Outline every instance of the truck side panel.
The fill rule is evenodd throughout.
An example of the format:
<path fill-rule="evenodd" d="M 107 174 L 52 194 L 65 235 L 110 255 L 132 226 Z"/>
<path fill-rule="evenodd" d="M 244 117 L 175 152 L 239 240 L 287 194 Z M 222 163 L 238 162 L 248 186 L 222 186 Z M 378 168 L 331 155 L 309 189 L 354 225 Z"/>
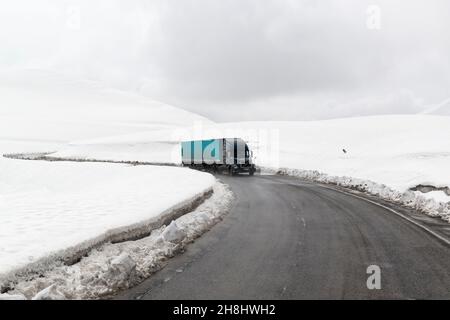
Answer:
<path fill-rule="evenodd" d="M 202 145 L 203 145 L 201 140 L 197 140 L 199 141 L 192 141 L 194 150 L 193 155 L 193 160 L 194 164 L 202 164 L 203 162 L 203 150 Z"/>
<path fill-rule="evenodd" d="M 186 141 L 181 143 L 182 161 L 183 163 L 188 165 L 197 164 L 205 164 L 209 165 L 216 164 L 223 164 L 225 160 L 223 152 L 223 139 L 213 139 L 209 140 Z"/>
<path fill-rule="evenodd" d="M 202 141 L 202 145 L 203 163 L 211 165 L 212 164 L 221 164 L 223 163 L 222 158 L 223 160 L 222 151 L 222 139 L 212 139 L 210 140 L 204 140 Z"/>

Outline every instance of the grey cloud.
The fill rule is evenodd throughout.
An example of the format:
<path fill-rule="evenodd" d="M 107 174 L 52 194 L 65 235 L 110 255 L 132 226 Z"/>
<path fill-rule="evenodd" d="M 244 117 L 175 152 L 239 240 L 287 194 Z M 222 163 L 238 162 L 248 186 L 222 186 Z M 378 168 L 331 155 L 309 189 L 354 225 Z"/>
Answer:
<path fill-rule="evenodd" d="M 353 0 L 349 1 L 243 0 L 213 1 L 209 0 L 99 1 L 76 0 L 35 2 L 19 0 L 13 4 L 1 4 L 9 9 L 0 11 L 0 36 L 3 40 L 0 55 L 0 64 L 29 65 L 50 68 L 105 82 L 112 86 L 137 91 L 147 95 L 203 114 L 216 120 L 265 119 L 317 119 L 345 116 L 388 113 L 418 113 L 423 106 L 439 102 L 450 96 L 450 37 L 448 37 L 450 4 L 444 0 L 419 1 L 382 0 L 378 1 Z M 381 30 L 371 30 L 366 27 L 367 9 L 370 4 L 378 5 L 381 10 Z M 79 6 L 81 16 L 80 30 L 67 29 L 67 6 Z"/>

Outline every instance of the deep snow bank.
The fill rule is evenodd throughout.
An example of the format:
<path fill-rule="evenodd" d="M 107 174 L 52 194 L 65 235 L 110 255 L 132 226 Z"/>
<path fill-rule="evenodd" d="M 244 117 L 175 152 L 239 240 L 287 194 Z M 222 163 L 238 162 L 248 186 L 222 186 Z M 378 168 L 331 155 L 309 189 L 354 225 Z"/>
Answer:
<path fill-rule="evenodd" d="M 216 178 L 208 174 L 181 168 L 146 166 L 134 166 L 90 163 L 52 162 L 9 160 L 1 159 L 0 164 L 0 282 L 13 278 L 15 271 L 30 265 L 35 269 L 43 268 L 82 249 L 103 241 L 113 234 L 135 229 L 141 224 L 149 223 L 156 217 L 180 203 L 188 200 L 212 187 Z"/>
<path fill-rule="evenodd" d="M 211 175 L 180 168 L 131 166 L 99 163 L 86 163 L 23 161 L 0 158 L 0 289 L 13 285 L 16 275 L 38 275 L 57 266 L 74 255 L 102 242 L 127 233 L 132 236 L 146 228 L 162 214 L 180 206 L 211 188 L 215 180 Z M 169 131 L 196 123 L 212 123 L 205 118 L 183 110 L 133 94 L 105 88 L 95 82 L 75 79 L 42 70 L 4 69 L 0 71 L 0 154 L 15 153 L 39 153 L 60 150 L 71 141 L 96 140 L 106 136 L 125 135 L 143 131 L 150 132 Z M 119 149 L 136 161 L 141 153 L 158 157 L 158 147 L 167 148 L 164 143 L 153 145 L 144 144 L 141 150 L 128 148 L 129 144 L 125 143 L 122 148 L 112 148 L 116 155 Z M 49 287 L 36 298 L 58 295 L 58 288 Z M 123 259 L 116 259 L 113 265 L 122 265 Z M 94 146 L 94 150 L 101 152 L 102 148 Z"/>
<path fill-rule="evenodd" d="M 339 176 L 334 176 L 316 171 L 284 168 L 275 169 L 269 168 L 263 168 L 264 172 L 268 173 L 294 176 L 303 179 L 321 183 L 332 184 L 374 195 L 382 199 L 415 209 L 428 215 L 441 218 L 450 223 L 450 203 L 446 197 L 441 194 L 425 194 L 415 191 L 415 192 L 408 190 L 404 192 L 392 189 L 388 186 L 368 180 L 351 177 Z"/>
<path fill-rule="evenodd" d="M 232 202 L 233 195 L 228 187 L 220 183 L 215 183 L 213 195 L 193 211 L 181 217 L 167 225 L 153 231 L 149 236 L 139 240 L 112 244 L 108 243 L 92 251 L 78 263 L 70 266 L 64 265 L 58 266 L 41 273 L 40 277 L 22 278 L 4 296 L 0 295 L 0 299 L 92 299 L 104 297 L 135 285 L 163 267 L 166 260 L 181 250 L 190 242 L 206 231 L 221 219 L 228 211 Z"/>

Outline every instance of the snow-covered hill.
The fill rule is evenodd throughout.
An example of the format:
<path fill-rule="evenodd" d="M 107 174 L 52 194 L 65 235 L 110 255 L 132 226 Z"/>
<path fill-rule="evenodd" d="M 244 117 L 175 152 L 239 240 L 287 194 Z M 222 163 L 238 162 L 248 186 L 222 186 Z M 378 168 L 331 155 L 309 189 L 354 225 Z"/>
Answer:
<path fill-rule="evenodd" d="M 7 281 L 13 279 L 16 271 L 34 262 L 32 270 L 48 267 L 63 255 L 70 255 L 82 246 L 88 247 L 102 241 L 116 231 L 143 224 L 182 202 L 202 194 L 214 185 L 215 179 L 211 175 L 182 168 L 119 165 L 115 164 L 27 161 L 0 158 L 0 289 L 8 285 Z M 204 118 L 174 107 L 135 95 L 103 88 L 94 82 L 76 80 L 38 70 L 1 70 L 0 75 L 0 154 L 56 151 L 66 146 L 69 141 L 97 138 L 144 131 L 172 130 L 199 122 L 211 123 Z"/>
<path fill-rule="evenodd" d="M 167 162 L 180 163 L 178 142 L 184 139 L 230 137 L 242 137 L 253 147 L 256 164 L 260 166 L 272 168 L 287 168 L 305 170 L 314 170 L 335 176 L 345 176 L 367 180 L 386 185 L 402 193 L 419 185 L 427 185 L 443 188 L 450 187 L 450 127 L 450 116 L 418 115 L 391 115 L 315 121 L 277 122 L 245 122 L 217 124 L 191 127 L 191 129 L 144 132 L 74 143 L 58 152 L 54 156 L 81 158 L 98 158 L 112 160 L 133 160 Z M 171 147 L 158 147 L 152 152 L 145 148 L 148 143 L 153 143 Z M 433 194 L 441 201 L 447 199 L 440 191 Z"/>
<path fill-rule="evenodd" d="M 423 114 L 441 115 L 450 116 L 450 98 L 448 98 L 438 103 L 427 107 L 422 113 Z"/>
<path fill-rule="evenodd" d="M 397 116 L 379 116 L 304 122 L 254 122 L 223 124 L 218 127 L 224 131 L 232 129 L 238 134 L 247 135 L 249 140 L 254 143 L 258 165 L 270 167 L 284 167 L 308 170 L 317 170 L 331 175 L 356 177 L 386 184 L 400 191 L 404 191 L 419 184 L 428 184 L 436 186 L 450 186 L 450 165 L 450 117 L 421 115 L 401 115 Z M 265 139 L 266 134 L 269 138 Z"/>
<path fill-rule="evenodd" d="M 181 129 L 144 132 L 74 143 L 55 154 L 59 156 L 102 158 L 113 160 L 132 160 L 135 155 L 137 160 L 154 161 L 154 155 L 150 151 L 148 155 L 140 152 L 133 154 L 132 149 L 139 150 L 149 143 L 171 143 L 174 151 L 163 154 L 156 150 L 159 155 L 157 159 L 164 162 L 179 162 L 179 157 L 171 156 L 179 149 L 176 143 L 184 139 L 227 137 L 242 137 L 253 147 L 256 163 L 261 166 L 276 168 L 281 167 L 308 170 L 316 170 L 336 176 L 348 176 L 371 180 L 378 183 L 383 183 L 399 191 L 404 191 L 421 184 L 439 187 L 450 187 L 450 131 L 450 116 L 418 115 L 391 115 L 314 121 L 278 122 L 246 122 L 215 124 Z M 124 146 L 128 147 L 129 154 L 121 151 Z"/>
<path fill-rule="evenodd" d="M 144 132 L 74 143 L 56 153 L 54 156 L 80 158 L 98 158 L 112 160 L 134 160 L 180 163 L 178 142 L 185 139 L 215 138 L 222 137 L 241 137 L 248 141 L 254 151 L 255 161 L 259 166 L 277 169 L 282 168 L 305 170 L 314 170 L 333 176 L 358 178 L 385 185 L 401 193 L 420 185 L 427 185 L 445 189 L 450 187 L 450 139 L 450 116 L 418 115 L 390 115 L 315 121 L 268 122 L 270 121 L 226 123 L 201 126 L 197 125 L 189 129 Z M 435 191 L 426 195 L 441 201 L 449 201 L 450 197 L 442 191 Z M 151 151 L 145 147 L 151 143 L 158 147 Z"/>
<path fill-rule="evenodd" d="M 116 233 L 130 231 L 130 236 L 139 225 L 145 225 L 167 210 L 194 197 L 212 186 L 215 180 L 213 176 L 201 172 L 180 168 L 149 166 L 129 166 L 113 164 L 6 160 L 0 162 L 0 228 L 1 232 L 0 253 L 0 287 L 6 273 L 25 267 L 27 264 L 39 262 L 38 268 L 51 263 L 62 256 L 70 257 L 73 253 L 101 242 Z"/>
<path fill-rule="evenodd" d="M 68 78 L 60 75 L 40 70 L 20 70 L 10 69 L 0 71 L 0 142 L 18 141 L 58 143 L 66 143 L 73 140 L 88 139 L 135 132 L 158 130 L 190 125 L 195 122 L 211 123 L 207 119 L 192 113 L 137 95 L 101 87 L 98 83 Z"/>

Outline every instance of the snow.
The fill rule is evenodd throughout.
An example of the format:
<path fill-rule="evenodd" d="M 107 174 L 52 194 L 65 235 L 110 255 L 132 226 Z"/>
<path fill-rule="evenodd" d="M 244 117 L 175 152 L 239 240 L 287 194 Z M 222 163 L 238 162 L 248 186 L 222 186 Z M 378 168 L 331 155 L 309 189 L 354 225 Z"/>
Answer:
<path fill-rule="evenodd" d="M 146 166 L 107 165 L 94 163 L 46 162 L 2 160 L 0 174 L 0 280 L 2 275 L 56 253 L 60 256 L 67 255 L 66 250 L 74 250 L 87 242 L 99 242 L 110 233 L 122 228 L 144 222 L 159 215 L 176 204 L 188 200 L 211 187 L 214 182 L 214 177 L 208 174 L 181 168 Z"/>
<path fill-rule="evenodd" d="M 377 196 L 379 198 L 415 209 L 433 217 L 439 217 L 450 223 L 450 203 L 442 202 L 433 198 L 425 198 L 423 193 L 415 192 L 408 190 L 403 192 L 393 189 L 386 185 L 381 183 L 377 183 L 369 180 L 345 176 L 333 176 L 313 170 L 307 170 L 283 168 L 276 169 L 268 168 L 263 168 L 264 174 L 277 174 L 288 175 L 320 183 L 331 184 Z"/>
<path fill-rule="evenodd" d="M 57 289 L 55 284 L 51 285 L 40 292 L 33 297 L 32 300 L 65 300 L 65 296 L 60 292 Z"/>
<path fill-rule="evenodd" d="M 241 137 L 251 145 L 257 165 L 274 169 L 283 168 L 318 171 L 328 175 L 363 179 L 386 185 L 395 190 L 404 192 L 420 184 L 441 187 L 450 186 L 450 138 L 450 117 L 426 115 L 391 115 L 316 121 L 278 122 L 246 122 L 215 124 L 206 124 L 196 123 L 188 129 L 183 129 L 148 131 L 99 139 L 74 142 L 55 153 L 55 157 L 108 159 L 109 160 L 133 160 L 134 155 L 138 161 L 180 163 L 179 141 L 196 138 Z M 153 147 L 156 151 L 150 152 Z"/>
<path fill-rule="evenodd" d="M 441 217 L 450 222 L 450 207 L 447 203 L 448 198 L 437 192 L 427 194 L 415 193 L 409 190 L 419 185 L 429 185 L 439 188 L 450 187 L 450 117 L 430 115 L 392 115 L 315 121 L 293 122 L 253 122 L 227 123 L 214 126 L 218 133 L 230 136 L 240 136 L 247 140 L 254 150 L 255 162 L 269 172 L 288 174 L 315 181 L 336 184 L 374 194 L 382 198 L 410 206 L 427 214 Z M 212 131 L 211 127 L 206 127 L 205 131 Z"/>
<path fill-rule="evenodd" d="M 190 139 L 191 127 L 203 127 L 212 124 L 199 121 L 195 121 L 192 126 L 160 129 L 156 129 L 151 131 L 142 131 L 121 135 L 108 136 L 92 139 L 73 141 L 54 152 L 50 156 L 55 158 L 76 159 L 93 159 L 115 161 L 127 161 L 131 162 L 135 161 L 157 163 L 170 163 L 181 164 L 180 141 Z"/>
<path fill-rule="evenodd" d="M 54 156 L 100 159 L 115 159 L 129 161 L 139 161 L 145 159 L 150 162 L 165 163 L 169 159 L 179 157 L 179 149 L 171 135 L 185 127 L 197 124 L 205 125 L 212 124 L 207 118 L 131 93 L 106 88 L 95 82 L 71 78 L 47 71 L 35 69 L 2 69 L 0 73 L 0 153 L 43 152 L 60 151 Z"/>
<path fill-rule="evenodd" d="M 255 122 L 224 124 L 219 127 L 229 130 L 231 129 L 245 133 L 251 130 L 264 132 L 275 131 L 280 136 L 274 141 L 265 138 L 253 141 L 258 164 L 264 167 L 315 170 L 337 176 L 347 176 L 369 180 L 388 185 L 396 190 L 403 191 L 420 184 L 431 184 L 437 186 L 447 186 L 450 182 L 450 168 L 447 164 L 450 158 L 450 117 L 417 115 L 418 116 L 380 116 L 305 122 Z M 266 148 L 279 153 L 279 157 L 257 152 Z M 256 140 L 252 137 L 248 140 Z"/>
<path fill-rule="evenodd" d="M 3 300 L 26 300 L 26 297 L 24 295 L 20 294 L 13 295 L 9 294 L 0 294 L 0 301 Z"/>
<path fill-rule="evenodd" d="M 450 116 L 381 116 L 302 122 L 253 122 L 221 124 L 218 128 L 223 132 L 231 130 L 248 139 L 253 146 L 257 164 L 264 167 L 315 170 L 337 176 L 347 176 L 370 180 L 388 185 L 399 191 L 405 191 L 419 184 L 431 184 L 437 186 L 447 186 L 450 180 L 450 167 L 446 164 L 450 159 Z"/>
<path fill-rule="evenodd" d="M 136 94 L 105 88 L 96 82 L 76 79 L 42 70 L 1 69 L 0 74 L 0 140 L 53 142 L 66 143 L 73 140 L 92 139 L 107 136 L 165 129 L 174 129 L 182 126 L 191 125 L 195 122 L 211 123 L 202 117 L 172 106 L 145 98 Z"/>
<path fill-rule="evenodd" d="M 186 235 L 183 230 L 179 228 L 176 222 L 177 221 L 172 221 L 170 225 L 165 228 L 165 229 L 161 235 L 164 241 L 168 241 L 170 242 L 177 243 L 184 239 Z"/>
<path fill-rule="evenodd" d="M 78 253 L 100 244 L 118 234 L 125 234 L 134 230 L 151 229 L 151 222 L 187 201 L 197 198 L 214 185 L 215 179 L 211 175 L 182 168 L 151 166 L 137 166 L 97 163 L 26 161 L 0 158 L 0 288 L 9 285 L 22 275 L 38 274 L 55 267 Z M 204 118 L 171 106 L 131 94 L 105 88 L 94 82 L 67 78 L 57 74 L 36 70 L 2 69 L 0 73 L 0 154 L 16 153 L 51 152 L 61 149 L 70 142 L 147 131 L 171 130 L 197 122 L 211 123 Z M 58 294 L 49 285 L 40 289 L 50 288 L 39 298 L 53 297 Z"/>
<path fill-rule="evenodd" d="M 446 203 L 450 202 L 450 196 L 448 195 L 443 191 L 432 191 L 425 193 L 418 191 L 413 192 L 418 196 L 421 196 L 425 198 L 426 199 L 431 199 L 435 200 L 439 202 Z"/>
<path fill-rule="evenodd" d="M 135 162 L 133 161 L 156 163 L 162 164 L 173 163 L 179 164 L 181 161 L 179 141 L 152 141 L 151 138 L 145 142 L 133 141 L 123 143 L 119 141 L 113 141 L 109 140 L 101 143 L 94 143 L 90 141 L 74 143 L 71 143 L 58 151 L 51 154 L 48 156 L 55 158 L 82 160 L 87 160 L 91 159 L 111 161 L 122 161 Z M 119 135 L 118 139 L 122 138 Z"/>
<path fill-rule="evenodd" d="M 179 150 L 179 142 L 183 140 L 228 137 L 241 137 L 248 142 L 253 150 L 255 163 L 274 172 L 288 173 L 303 177 L 318 177 L 331 183 L 337 183 L 358 189 L 361 184 L 371 185 L 370 192 L 377 194 L 390 194 L 389 198 L 396 199 L 397 193 L 404 194 L 406 198 L 414 197 L 414 202 L 407 201 L 408 204 L 431 215 L 438 215 L 449 221 L 444 204 L 449 201 L 439 193 L 433 192 L 429 194 L 409 194 L 409 190 L 419 185 L 429 185 L 439 188 L 450 186 L 450 120 L 449 116 L 423 115 L 397 115 L 351 118 L 318 121 L 274 122 L 265 121 L 210 124 L 195 123 L 190 128 L 147 131 L 99 139 L 74 142 L 54 154 L 55 157 L 84 158 L 98 158 L 112 160 L 131 160 L 135 156 L 138 161 L 180 163 Z M 155 153 L 149 152 L 146 146 L 154 147 Z"/>
<path fill-rule="evenodd" d="M 428 114 L 443 115 L 450 116 L 450 98 L 448 98 L 434 105 L 432 105 L 425 109 L 422 113 L 424 114 Z"/>
<path fill-rule="evenodd" d="M 227 186 L 218 182 L 214 186 L 214 191 L 213 195 L 193 211 L 180 217 L 168 225 L 155 230 L 147 237 L 138 240 L 112 244 L 108 243 L 91 251 L 80 262 L 70 266 L 64 265 L 54 267 L 27 281 L 19 281 L 8 293 L 12 297 L 24 297 L 31 299 L 94 299 L 106 297 L 137 284 L 157 271 L 164 267 L 166 260 L 182 250 L 186 245 L 205 232 L 222 219 L 229 210 L 233 199 L 233 194 Z M 178 236 L 173 238 L 165 237 L 174 233 Z M 178 235 L 183 235 L 180 239 Z"/>

